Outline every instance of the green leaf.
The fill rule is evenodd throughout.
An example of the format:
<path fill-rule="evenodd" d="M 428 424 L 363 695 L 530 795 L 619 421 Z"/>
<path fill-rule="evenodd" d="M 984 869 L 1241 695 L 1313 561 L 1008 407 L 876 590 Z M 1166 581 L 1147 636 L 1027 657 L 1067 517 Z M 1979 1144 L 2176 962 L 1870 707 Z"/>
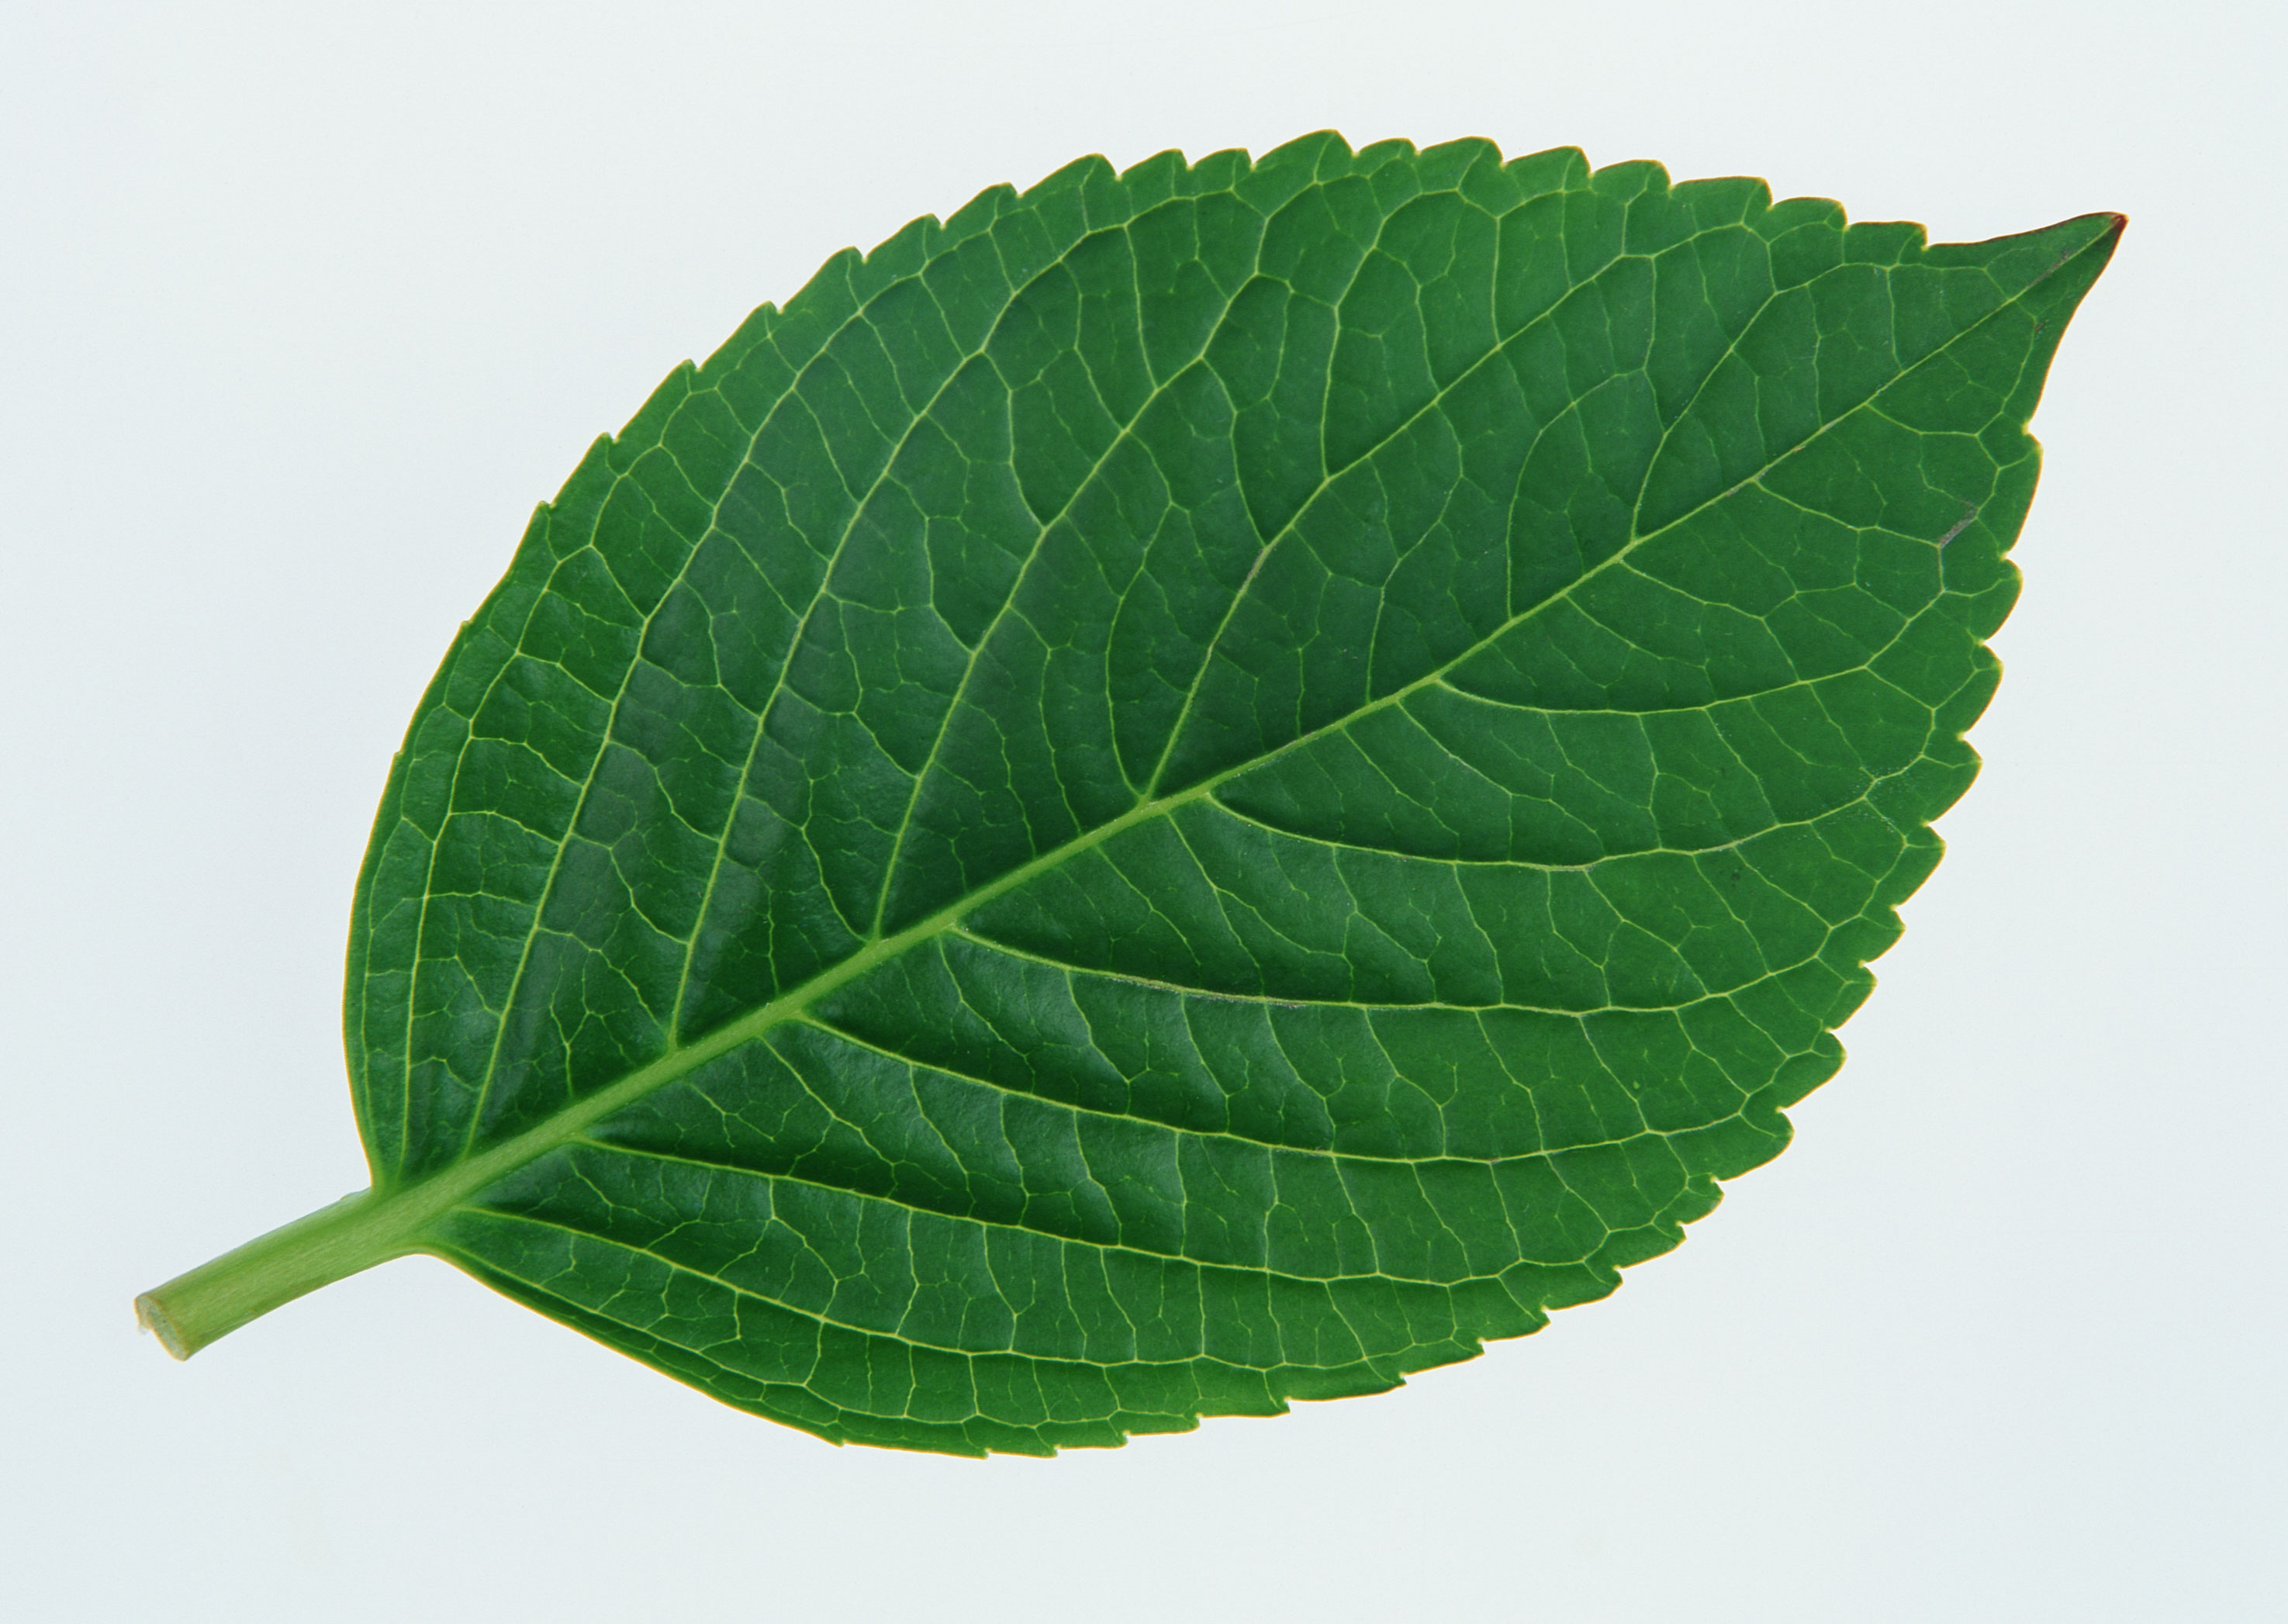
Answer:
<path fill-rule="evenodd" d="M 1321 134 L 1266 155 L 1159 156 L 1120 175 L 1095 158 L 838 258 L 592 448 L 444 659 L 393 769 L 357 889 L 346 1009 L 350 1073 L 375 1188 L 151 1294 L 144 1315 L 182 1353 L 314 1284 L 420 1250 L 721 1399 L 834 1439 L 957 1452 L 1043 1452 L 1382 1388 L 1605 1294 L 1787 1141 L 1784 1110 L 1837 1069 L 1837 1041 L 1977 764 L 1961 735 L 1990 698 L 2038 449 L 2024 431 L 2062 329 L 2118 239 L 2111 214 L 1979 244 L 1927 247 L 1916 226 L 1846 223 L 1837 205 L 1555 151 L 1505 162 L 1487 142 L 1348 148 Z"/>

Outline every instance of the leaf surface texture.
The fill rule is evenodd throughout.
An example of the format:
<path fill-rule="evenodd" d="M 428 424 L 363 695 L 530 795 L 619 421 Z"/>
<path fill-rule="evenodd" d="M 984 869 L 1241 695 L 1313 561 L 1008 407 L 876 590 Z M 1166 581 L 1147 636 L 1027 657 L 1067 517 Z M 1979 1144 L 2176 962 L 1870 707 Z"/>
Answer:
<path fill-rule="evenodd" d="M 515 1164 L 433 1223 L 423 1243 L 506 1293 L 726 1401 L 836 1439 L 958 1452 L 1041 1452 L 1385 1387 L 1604 1294 L 1787 1139 L 1782 1111 L 1835 1071 L 1843 1021 L 1941 847 L 1929 828 L 1975 771 L 1962 733 L 1988 701 L 2038 450 L 2024 431 L 2061 329 L 2112 250 L 2115 216 L 1951 247 L 1740 179 L 1675 184 L 1648 162 L 1593 170 L 1570 148 L 1505 162 L 1488 143 L 1349 148 L 1323 135 L 1266 155 L 1082 163 L 837 259 L 593 447 L 445 659 L 393 772 L 358 890 L 346 1018 L 360 1129 L 385 1192 L 493 1154 Z"/>

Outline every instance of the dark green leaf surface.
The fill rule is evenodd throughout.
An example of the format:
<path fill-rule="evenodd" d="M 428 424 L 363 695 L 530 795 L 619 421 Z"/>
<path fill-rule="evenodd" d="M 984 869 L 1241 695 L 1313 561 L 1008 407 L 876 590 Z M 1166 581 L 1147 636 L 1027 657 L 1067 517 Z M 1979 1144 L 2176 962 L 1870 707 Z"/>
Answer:
<path fill-rule="evenodd" d="M 2117 216 L 1957 247 L 1738 179 L 1675 185 L 1648 162 L 1591 170 L 1569 148 L 1506 162 L 1485 142 L 1348 148 L 1322 135 L 1265 156 L 1080 164 L 837 259 L 592 448 L 445 660 L 392 774 L 357 898 L 346 1020 L 360 1124 L 383 1192 L 473 1166 L 486 1177 L 419 1240 L 508 1294 L 724 1400 L 837 1439 L 952 1451 L 1043 1451 L 1386 1387 L 1605 1293 L 1787 1139 L 1782 1110 L 1836 1070 L 1844 1020 L 1941 847 L 1927 828 L 1975 771 L 1961 734 L 1987 701 L 2038 451 L 2024 429 L 2062 325 L 2112 251 Z"/>

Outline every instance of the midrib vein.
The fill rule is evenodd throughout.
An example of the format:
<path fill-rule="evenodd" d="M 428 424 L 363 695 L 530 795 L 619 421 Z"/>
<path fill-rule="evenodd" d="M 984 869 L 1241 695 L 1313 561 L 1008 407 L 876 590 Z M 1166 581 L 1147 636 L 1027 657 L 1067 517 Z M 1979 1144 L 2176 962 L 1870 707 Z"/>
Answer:
<path fill-rule="evenodd" d="M 400 1252 L 423 1251 L 422 1227 L 494 1183 L 584 1134 L 588 1128 L 807 1010 L 814 1002 L 950 928 L 966 915 L 1130 829 L 1207 797 L 1226 782 L 1408 698 L 1434 683 L 1525 621 L 1537 616 L 1657 537 L 1764 478 L 1844 420 L 1868 408 L 1902 378 L 2020 304 L 2062 266 L 2092 246 L 2083 243 L 2009 297 L 1756 471 L 1631 541 L 1548 598 L 1514 614 L 1488 636 L 1410 682 L 1272 749 L 1165 796 L 1156 797 L 1008 871 L 903 930 L 875 939 L 859 951 L 755 1010 L 668 1052 L 610 1085 L 573 1102 L 533 1128 L 414 1183 L 376 1192 L 377 1205 L 393 1215 L 387 1227 L 401 1236 Z"/>
<path fill-rule="evenodd" d="M 401 1214 L 406 1251 L 421 1250 L 417 1233 L 423 1225 L 525 1165 L 580 1137 L 588 1128 L 806 1010 L 814 1002 L 952 927 L 966 914 L 1131 828 L 1206 796 L 1230 775 L 1260 764 L 1251 761 L 1170 796 L 1148 801 L 992 880 L 912 925 L 871 942 L 858 952 L 751 1011 L 668 1052 L 618 1081 L 569 1104 L 539 1124 L 433 1175 L 379 1193 L 379 1202 Z"/>

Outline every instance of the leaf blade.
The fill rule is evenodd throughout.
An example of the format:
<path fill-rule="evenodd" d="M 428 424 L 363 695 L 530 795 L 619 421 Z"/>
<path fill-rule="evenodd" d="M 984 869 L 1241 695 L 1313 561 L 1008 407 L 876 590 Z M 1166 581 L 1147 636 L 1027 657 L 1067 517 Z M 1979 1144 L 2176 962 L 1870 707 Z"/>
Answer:
<path fill-rule="evenodd" d="M 704 368 L 679 368 L 623 435 L 594 448 L 440 670 L 385 797 L 353 934 L 351 1056 L 377 1184 L 409 1184 L 528 1145 L 534 1153 L 427 1226 L 424 1242 L 504 1291 L 728 1400 L 837 1438 L 959 1451 L 1054 1448 L 1388 1384 L 1603 1293 L 1786 1139 L 1780 1111 L 1840 1064 L 1831 1030 L 1855 1007 L 1975 760 L 1958 737 L 1984 703 L 2034 457 L 2022 430 L 2060 324 L 2111 249 L 2112 217 L 1926 253 L 1915 227 L 1844 227 L 1833 209 L 1560 153 L 1504 164 L 1484 143 L 1347 153 L 1318 137 L 1264 158 L 1079 166 L 834 262 L 782 312 L 759 312 Z"/>

